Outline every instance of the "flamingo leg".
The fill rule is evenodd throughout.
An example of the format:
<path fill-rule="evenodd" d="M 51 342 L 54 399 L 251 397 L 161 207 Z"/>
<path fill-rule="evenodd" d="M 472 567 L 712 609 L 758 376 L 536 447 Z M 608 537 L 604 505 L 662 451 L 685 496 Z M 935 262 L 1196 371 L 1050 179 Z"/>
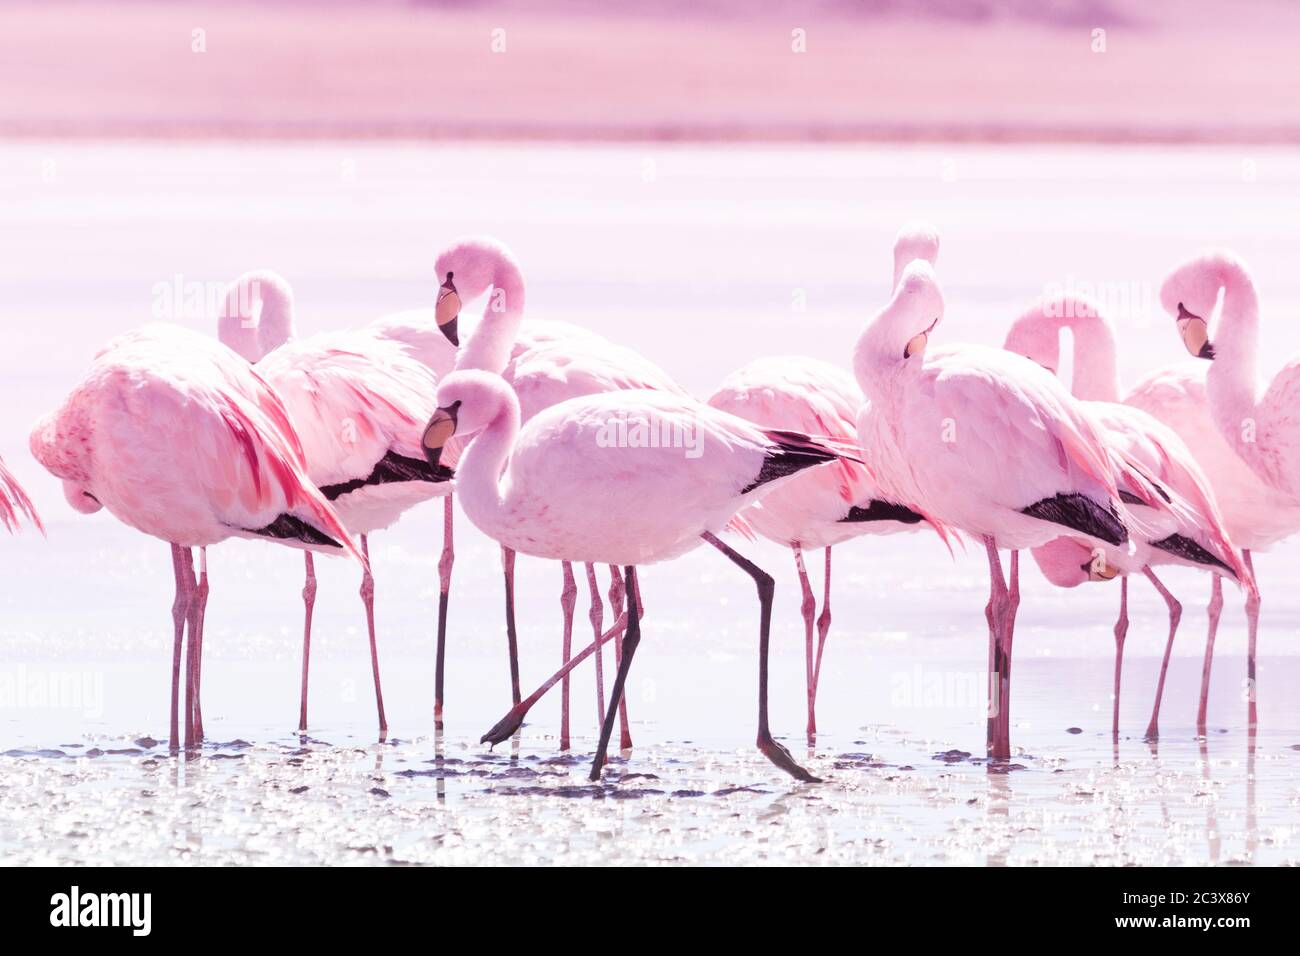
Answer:
<path fill-rule="evenodd" d="M 1258 624 L 1260 609 L 1260 597 L 1256 586 L 1248 591 L 1245 603 L 1248 629 L 1247 673 L 1248 687 L 1248 728 L 1253 732 L 1257 725 L 1257 703 L 1256 658 Z M 1253 559 L 1249 549 L 1242 549 L 1243 560 L 1253 581 L 1254 577 Z"/>
<path fill-rule="evenodd" d="M 984 540 L 990 568 L 990 595 L 985 614 L 989 629 L 989 701 L 987 723 L 987 752 L 989 760 L 1007 760 L 1010 754 L 1000 750 L 1001 688 L 1004 679 L 1004 663 L 1002 653 L 1001 633 L 1009 601 L 1009 595 L 995 541 L 991 536 L 985 536 Z"/>
<path fill-rule="evenodd" d="M 806 782 L 821 782 L 797 763 L 787 749 L 773 738 L 770 731 L 768 712 L 768 663 L 774 582 L 771 576 L 707 531 L 701 537 L 721 552 L 753 578 L 757 588 L 760 604 L 759 677 L 758 698 L 759 709 L 757 746 L 771 762 L 797 779 Z"/>
<path fill-rule="evenodd" d="M 1197 733 L 1202 737 L 1207 735 L 1207 720 L 1208 698 L 1215 640 L 1224 602 L 1223 595 L 1222 576 L 1213 573 L 1211 596 L 1207 607 L 1208 625 L 1197 717 Z"/>
<path fill-rule="evenodd" d="M 625 589 L 621 572 L 616 565 L 608 565 L 611 578 L 608 594 L 612 614 L 616 620 L 624 615 Z M 596 663 L 596 677 L 601 705 L 601 712 L 602 716 L 599 724 L 603 726 L 605 705 L 603 666 L 603 651 L 598 652 Z"/>
<path fill-rule="evenodd" d="M 192 616 L 192 634 L 194 638 L 195 659 L 194 672 L 194 694 L 192 708 L 195 734 L 196 740 L 201 742 L 204 738 L 201 702 L 201 687 L 204 633 L 207 600 L 210 591 L 207 570 L 206 547 L 199 547 L 199 573 Z"/>
<path fill-rule="evenodd" d="M 184 622 L 188 629 L 188 639 L 185 644 L 185 660 L 184 743 L 187 752 L 195 746 L 194 710 L 197 650 L 195 619 L 197 604 L 197 581 L 194 574 L 192 548 L 182 548 L 180 554 L 180 573 L 185 580 L 187 591 L 187 602 Z"/>
<path fill-rule="evenodd" d="M 1114 636 L 1116 645 L 1113 690 L 1113 715 L 1112 728 L 1113 740 L 1118 741 L 1119 735 L 1120 695 L 1124 644 L 1129 626 L 1128 605 L 1128 578 L 1125 574 L 1121 579 L 1121 598 L 1119 614 L 1114 627 Z"/>
<path fill-rule="evenodd" d="M 603 627 L 603 605 L 594 565 L 588 562 L 585 566 L 591 601 L 589 617 L 593 629 L 594 639 L 599 642 Z M 596 657 L 597 726 L 603 725 L 605 708 L 603 678 L 603 650 L 597 650 Z"/>
<path fill-rule="evenodd" d="M 1007 760 L 1010 756 L 1010 692 L 1012 661 L 1012 650 L 1015 621 L 1020 601 L 1019 570 L 1019 550 L 1011 550 L 1009 565 L 1010 565 L 1007 608 L 1003 628 L 1002 640 L 1003 644 L 1003 679 L 1001 683 L 1002 697 L 1000 707 L 1001 735 L 1001 749 L 1006 755 Z"/>
<path fill-rule="evenodd" d="M 620 696 L 618 704 L 620 725 L 620 749 L 624 751 L 631 750 L 633 743 L 630 732 L 626 689 Z M 636 580 L 628 579 L 625 583 L 628 593 L 628 606 L 635 605 L 638 622 L 643 621 L 645 614 L 639 588 L 639 584 Z M 621 642 L 615 642 L 616 662 L 621 662 Z"/>
<path fill-rule="evenodd" d="M 627 623 L 625 614 L 620 616 L 606 633 L 597 635 L 595 640 L 577 655 L 572 657 L 563 667 L 549 678 L 531 695 L 512 707 L 503 718 L 481 737 L 480 742 L 493 745 L 503 742 L 518 730 L 529 710 L 558 682 L 580 663 L 606 643 L 624 632 Z"/>
<path fill-rule="evenodd" d="M 606 712 L 606 718 L 602 726 L 601 736 L 589 776 L 590 781 L 598 781 L 605 763 L 609 741 L 612 735 L 615 718 L 616 705 L 623 693 L 627 677 L 635 652 L 640 640 L 640 628 L 638 608 L 634 595 L 629 595 L 626 629 L 622 638 L 622 654 L 611 693 L 610 705 Z M 635 568 L 630 565 L 625 568 L 626 586 L 631 589 L 635 589 Z"/>
<path fill-rule="evenodd" d="M 521 700 L 514 598 L 514 571 L 516 552 L 502 545 L 501 549 L 505 590 L 505 606 L 508 648 L 512 695 L 512 703 L 519 704 Z"/>
<path fill-rule="evenodd" d="M 369 567 L 368 535 L 359 535 L 362 553 L 366 560 L 366 567 L 363 576 L 360 594 L 366 611 L 371 661 L 375 690 L 380 736 L 381 740 L 386 737 L 388 727 L 384 708 L 377 648 L 374 608 L 374 579 Z"/>
<path fill-rule="evenodd" d="M 814 656 L 815 598 L 805 565 L 802 547 L 797 543 L 792 543 L 792 549 L 802 595 L 801 612 L 804 619 L 807 715 L 806 733 L 810 747 L 815 741 L 816 731 L 815 708 L 815 661 Z"/>
<path fill-rule="evenodd" d="M 305 610 L 301 678 L 299 732 L 306 732 L 308 728 L 308 691 L 311 636 L 314 605 L 317 593 L 317 582 L 314 569 L 314 558 L 312 552 L 304 551 L 305 579 L 302 594 Z"/>
<path fill-rule="evenodd" d="M 818 638 L 817 652 L 813 678 L 813 688 L 814 704 L 819 687 L 821 665 L 824 649 L 832 618 L 830 608 L 831 584 L 831 559 L 832 549 L 828 545 L 825 549 L 825 568 L 823 604 L 822 610 L 817 620 Z"/>
<path fill-rule="evenodd" d="M 454 561 L 453 530 L 453 496 L 449 494 L 444 497 L 444 544 L 438 567 L 440 580 L 436 654 L 435 687 L 435 729 L 441 729 L 443 724 L 445 656 L 446 631 L 451 574 Z"/>
<path fill-rule="evenodd" d="M 180 692 L 180 676 L 184 633 L 190 599 L 190 591 L 187 578 L 182 572 L 181 548 L 173 543 L 172 548 L 173 567 L 175 582 L 175 595 L 172 611 L 174 627 L 174 639 L 172 665 L 172 676 L 169 749 L 175 754 L 180 748 L 179 720 Z"/>
<path fill-rule="evenodd" d="M 574 610 L 576 603 L 577 588 L 571 562 L 562 561 L 563 587 L 561 598 L 561 603 L 563 614 L 562 663 L 567 664 L 571 657 Z M 562 707 L 559 745 L 561 750 L 568 750 L 570 746 L 570 676 L 566 673 L 562 681 Z"/>
<path fill-rule="evenodd" d="M 1152 715 L 1144 738 L 1149 741 L 1155 741 L 1159 738 L 1158 718 L 1171 654 L 1182 611 L 1182 606 L 1157 577 L 1149 566 L 1142 569 L 1145 575 L 1166 602 L 1169 614 L 1169 633 L 1160 671 Z"/>

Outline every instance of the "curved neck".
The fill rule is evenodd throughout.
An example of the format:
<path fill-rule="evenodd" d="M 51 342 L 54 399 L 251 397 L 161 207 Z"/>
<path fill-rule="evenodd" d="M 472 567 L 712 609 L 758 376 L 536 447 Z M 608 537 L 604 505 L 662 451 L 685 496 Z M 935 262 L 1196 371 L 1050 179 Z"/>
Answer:
<path fill-rule="evenodd" d="M 1254 466 L 1259 459 L 1259 448 L 1253 437 L 1260 392 L 1260 381 L 1257 368 L 1259 313 L 1257 293 L 1249 276 L 1238 266 L 1229 263 L 1222 266 L 1223 302 L 1219 319 L 1211 339 L 1216 355 L 1207 374 L 1207 390 L 1212 412 L 1219 430 L 1238 454 Z"/>
<path fill-rule="evenodd" d="M 292 295 L 286 283 L 277 276 L 258 273 L 251 273 L 239 278 L 228 291 L 218 322 L 219 340 L 254 364 L 271 351 L 295 337 Z"/>
<path fill-rule="evenodd" d="M 477 369 L 501 374 L 508 365 L 524 310 L 525 294 L 523 278 L 516 265 L 503 257 L 498 257 L 492 271 L 491 284 L 482 317 L 469 340 L 462 349 L 456 365 L 457 369 Z"/>
<path fill-rule="evenodd" d="M 520 410 L 518 400 L 511 389 L 502 382 L 505 398 L 497 415 L 475 436 L 462 456 L 456 474 L 456 493 L 467 516 L 481 531 L 501 541 L 501 534 L 510 532 L 512 523 L 506 518 L 502 483 L 510 480 L 504 473 L 509 456 L 514 446 L 520 426 Z"/>
<path fill-rule="evenodd" d="M 1116 343 L 1113 330 L 1107 321 L 1095 313 L 1066 320 L 1062 323 L 1071 329 L 1073 343 L 1071 391 L 1075 398 L 1086 401 L 1119 402 L 1121 390 L 1119 376 Z"/>

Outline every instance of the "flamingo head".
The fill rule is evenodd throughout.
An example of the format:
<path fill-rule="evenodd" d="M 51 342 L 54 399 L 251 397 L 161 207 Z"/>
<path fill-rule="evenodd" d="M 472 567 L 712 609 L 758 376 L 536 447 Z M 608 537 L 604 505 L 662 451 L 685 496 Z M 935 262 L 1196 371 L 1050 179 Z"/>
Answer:
<path fill-rule="evenodd" d="M 509 388 L 498 375 L 479 370 L 464 370 L 451 373 L 442 381 L 437 394 L 438 406 L 426 427 L 422 440 L 425 457 L 436 470 L 439 466 L 443 448 L 456 435 L 471 435 L 485 427 L 498 417 L 509 402 Z"/>
<path fill-rule="evenodd" d="M 1236 275 L 1246 276 L 1246 270 L 1238 257 L 1227 251 L 1213 251 L 1201 255 L 1174 269 L 1163 281 L 1160 294 L 1163 307 L 1175 319 L 1180 336 L 1189 353 L 1195 357 L 1213 360 L 1216 353 L 1209 331 L 1209 324 L 1221 292 Z"/>
<path fill-rule="evenodd" d="M 1047 294 L 1036 301 L 1012 323 L 1004 341 L 1005 349 L 1030 359 L 1055 375 L 1060 368 L 1061 358 L 1060 330 L 1064 327 L 1074 327 L 1082 321 L 1105 321 L 1097 304 L 1090 299 L 1072 294 Z"/>
<path fill-rule="evenodd" d="M 1104 552 L 1076 539 L 1061 536 L 1033 550 L 1032 554 L 1040 569 L 1049 582 L 1058 587 L 1071 588 L 1087 582 L 1107 581 L 1116 578 L 1119 569 L 1108 562 Z"/>
<path fill-rule="evenodd" d="M 944 311 L 944 299 L 932 267 L 925 260 L 914 260 L 905 267 L 891 301 L 873 321 L 860 341 L 855 362 L 860 363 L 865 359 L 875 364 L 887 366 L 910 362 L 920 363 L 930 335 L 941 319 Z"/>
<path fill-rule="evenodd" d="M 228 287 L 218 319 L 219 340 L 251 363 L 257 363 L 271 351 L 295 337 L 293 295 L 290 285 L 283 277 L 270 270 L 255 270 L 243 274 Z"/>
<path fill-rule="evenodd" d="M 101 502 L 83 486 L 73 481 L 66 480 L 62 481 L 64 497 L 73 509 L 84 514 L 92 514 L 101 510 L 103 506 Z"/>
<path fill-rule="evenodd" d="M 461 307 L 461 300 L 454 282 L 454 270 L 448 270 L 445 274 L 445 280 L 440 288 L 436 304 L 436 320 L 439 328 L 454 347 L 459 347 L 458 320 Z"/>

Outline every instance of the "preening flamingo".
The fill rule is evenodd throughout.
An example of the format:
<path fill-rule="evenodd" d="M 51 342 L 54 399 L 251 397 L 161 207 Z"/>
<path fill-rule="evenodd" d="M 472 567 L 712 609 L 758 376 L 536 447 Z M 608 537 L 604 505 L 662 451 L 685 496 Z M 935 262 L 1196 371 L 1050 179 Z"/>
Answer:
<path fill-rule="evenodd" d="M 816 734 L 815 704 L 824 648 L 830 625 L 831 555 L 833 546 L 864 534 L 890 534 L 915 529 L 923 516 L 904 505 L 885 499 L 864 467 L 843 459 L 834 467 L 809 470 L 779 487 L 740 514 L 746 525 L 757 534 L 792 549 L 801 587 L 805 637 L 807 732 L 810 744 Z M 831 364 L 804 356 L 762 358 L 731 374 L 708 400 L 709 405 L 762 426 L 774 427 L 837 439 L 848 446 L 857 446 L 856 416 L 864 400 L 851 375 Z M 824 549 L 824 595 L 821 615 L 816 615 L 816 601 L 802 555 L 806 548 Z"/>
<path fill-rule="evenodd" d="M 1258 369 L 1259 298 L 1251 273 L 1240 258 L 1225 249 L 1201 254 L 1173 270 L 1164 280 L 1160 293 L 1162 305 L 1174 318 L 1185 347 L 1194 357 L 1211 360 L 1205 379 L 1208 407 L 1219 436 L 1256 477 L 1282 497 L 1282 508 L 1273 514 L 1275 534 L 1280 537 L 1297 530 L 1295 509 L 1300 506 L 1300 428 L 1294 411 L 1300 401 L 1300 356 L 1291 357 L 1269 382 L 1262 381 Z M 1256 593 L 1247 599 L 1248 647 L 1247 659 L 1248 724 L 1253 729 L 1257 722 L 1256 654 L 1260 602 Z M 1267 508 L 1268 497 L 1260 496 L 1253 504 L 1258 511 Z M 1211 321 L 1220 293 L 1223 299 L 1217 321 Z M 1245 551 L 1245 562 L 1251 567 L 1251 552 Z"/>
<path fill-rule="evenodd" d="M 1171 652 L 1181 616 L 1181 605 L 1154 572 L 1153 565 L 1178 564 L 1200 568 L 1244 582 L 1248 593 L 1254 586 L 1232 544 L 1209 481 L 1191 452 L 1175 431 L 1147 412 L 1120 401 L 1115 331 L 1096 303 L 1078 296 L 1043 297 L 1011 324 L 1003 347 L 1034 361 L 1055 373 L 1060 366 L 1060 329 L 1072 330 L 1073 350 L 1072 395 L 1081 401 L 1109 442 L 1120 447 L 1145 475 L 1187 503 L 1189 523 L 1142 506 L 1136 498 L 1129 502 L 1149 530 L 1144 536 L 1134 535 L 1131 549 L 1110 547 L 1096 552 L 1081 542 L 1064 537 L 1032 552 L 1049 581 L 1064 587 L 1122 576 L 1119 616 L 1114 629 L 1116 644 L 1112 735 L 1118 740 L 1122 658 L 1127 629 L 1128 574 L 1142 572 L 1168 605 L 1169 631 L 1146 738 L 1157 739 L 1159 714 Z"/>
<path fill-rule="evenodd" d="M 679 396 L 650 391 L 619 391 L 572 399 L 541 411 L 521 430 L 519 400 L 502 378 L 483 371 L 456 371 L 440 385 L 439 408 L 423 435 L 430 461 L 437 465 L 441 448 L 454 434 L 473 435 L 459 467 L 461 504 L 466 516 L 483 532 L 516 551 L 556 560 L 624 565 L 628 592 L 628 614 L 621 659 L 590 777 L 598 780 L 640 632 L 635 567 L 676 558 L 706 541 L 721 551 L 755 580 L 760 600 L 758 747 L 774 764 L 801 780 L 814 780 L 770 734 L 767 710 L 768 647 L 774 580 L 716 537 L 737 512 L 806 468 L 838 460 L 835 453 L 797 433 L 763 430 L 739 418 Z M 517 729 L 523 713 L 517 706 L 483 738 L 498 743 Z"/>
<path fill-rule="evenodd" d="M 498 241 L 482 237 L 459 241 L 438 256 L 439 275 L 454 275 L 460 301 L 470 302 L 487 293 L 483 315 L 458 359 L 457 368 L 501 373 L 519 400 L 522 426 L 544 410 L 569 399 L 619 390 L 654 389 L 689 399 L 688 394 L 663 370 L 634 351 L 614 344 L 596 334 L 567 323 L 524 318 L 524 279 L 515 257 Z M 514 610 L 514 551 L 502 543 L 508 645 L 511 664 L 512 699 L 517 706 L 521 700 L 517 654 L 517 634 Z M 562 561 L 563 662 L 571 660 L 572 629 L 577 589 L 571 561 Z M 591 603 L 589 616 L 598 645 L 602 634 L 603 610 L 594 564 L 585 564 Z M 610 564 L 610 598 L 615 619 L 615 634 L 620 630 L 625 587 L 616 565 Z M 560 748 L 569 748 L 569 678 L 566 670 L 562 686 Z M 597 725 L 604 722 L 603 651 L 597 646 L 596 662 Z M 621 745 L 624 750 L 632 746 L 625 698 L 619 704 Z"/>
<path fill-rule="evenodd" d="M 1117 477 L 1136 490 L 1141 501 L 1165 510 L 1174 509 L 1119 451 L 1108 447 L 1092 420 L 1049 372 L 1033 362 L 1003 350 L 964 345 L 928 350 L 928 339 L 944 315 L 944 300 L 931 265 L 916 259 L 905 267 L 891 302 L 866 326 L 854 351 L 854 369 L 866 399 L 857 428 L 864 453 L 886 497 L 906 501 L 938 526 L 950 526 L 978 538 L 985 544 L 990 570 L 990 598 L 985 612 L 989 627 L 990 711 L 988 717 L 989 758 L 1002 761 L 1010 758 L 1009 714 L 1011 653 L 1019 598 L 1018 550 L 1040 546 L 1069 530 L 1092 547 L 1120 546 L 1130 541 L 1130 528 L 1139 528 L 1117 486 Z M 998 549 L 1011 550 L 1009 584 L 1003 572 Z"/>
<path fill-rule="evenodd" d="M 335 553 L 349 552 L 365 563 L 335 511 L 308 476 L 302 448 L 283 404 L 270 386 L 237 355 L 212 339 L 174 326 L 154 324 L 116 338 L 98 354 L 85 377 L 57 409 L 36 423 L 29 440 L 35 458 L 63 483 L 65 497 L 76 510 L 89 514 L 104 508 L 127 525 L 171 543 L 176 584 L 170 735 L 172 749 L 178 748 L 179 679 L 184 631 L 188 623 L 185 738 L 187 748 L 203 737 L 199 697 L 202 626 L 207 596 L 206 573 L 201 581 L 194 579 L 192 547 L 203 549 L 231 537 L 264 539 L 295 547 Z"/>
<path fill-rule="evenodd" d="M 368 535 L 389 526 L 415 504 L 450 492 L 455 450 L 438 470 L 426 462 L 419 444 L 420 428 L 433 412 L 437 379 L 430 369 L 408 353 L 408 347 L 369 328 L 295 338 L 292 294 L 286 282 L 273 272 L 259 271 L 242 275 L 230 288 L 219 322 L 220 338 L 255 366 L 282 399 L 304 448 L 310 478 L 333 504 L 348 531 L 359 536 L 362 553 L 368 557 Z M 360 590 L 366 614 L 380 734 L 387 732 L 377 651 L 373 575 L 367 561 Z M 306 730 L 311 629 L 316 586 L 312 554 L 306 553 L 305 616 L 299 729 Z"/>
<path fill-rule="evenodd" d="M 44 533 L 44 528 L 39 515 L 27 494 L 5 465 L 4 461 L 0 458 L 0 525 L 12 533 L 17 530 L 24 517 Z"/>

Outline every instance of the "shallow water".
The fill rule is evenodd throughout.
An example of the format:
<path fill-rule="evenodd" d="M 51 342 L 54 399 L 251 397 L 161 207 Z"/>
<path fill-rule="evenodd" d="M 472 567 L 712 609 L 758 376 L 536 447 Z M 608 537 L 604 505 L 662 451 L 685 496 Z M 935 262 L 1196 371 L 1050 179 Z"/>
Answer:
<path fill-rule="evenodd" d="M 838 361 L 886 292 L 889 240 L 904 217 L 927 215 L 944 231 L 945 340 L 996 343 L 1015 311 L 1050 284 L 1097 284 L 1118 310 L 1125 377 L 1182 357 L 1153 297 L 1162 270 L 1209 241 L 1232 244 L 1256 267 L 1266 304 L 1265 348 L 1277 358 L 1300 349 L 1292 226 L 1300 217 L 1300 152 L 1287 150 L 815 149 L 586 148 L 321 144 L 246 147 L 28 143 L 0 145 L 0 316 L 7 338 L 0 355 L 0 452 L 34 494 L 50 533 L 0 539 L 0 754 L 0 859 L 9 862 L 310 862 L 753 861 L 1182 863 L 1299 862 L 1300 717 L 1294 544 L 1256 556 L 1264 602 L 1260 649 L 1260 727 L 1252 759 L 1244 727 L 1241 595 L 1227 594 L 1204 750 L 1193 727 L 1209 583 L 1187 571 L 1165 577 L 1186 607 L 1165 697 L 1158 756 L 1142 742 L 1167 626 L 1164 603 L 1140 580 L 1132 588 L 1118 764 L 1109 739 L 1115 585 L 1052 590 L 1026 561 L 1013 690 L 1015 771 L 992 774 L 982 765 L 985 571 L 982 553 L 949 554 L 931 534 L 857 540 L 835 550 L 833 622 L 819 702 L 820 740 L 808 763 L 827 783 L 794 785 L 754 750 L 757 610 L 750 581 L 710 551 L 641 572 L 648 619 L 629 685 L 636 748 L 593 790 L 585 780 L 597 704 L 590 666 L 574 673 L 574 758 L 557 753 L 558 699 L 539 703 L 517 743 L 490 754 L 475 741 L 509 705 L 497 549 L 459 520 L 448 655 L 447 736 L 432 737 L 433 635 L 442 506 L 427 504 L 371 541 L 390 743 L 378 746 L 356 566 L 321 560 L 313 653 L 312 739 L 297 739 L 302 559 L 272 545 L 237 541 L 212 549 L 203 703 L 212 744 L 190 761 L 135 741 L 165 738 L 171 641 L 169 550 L 104 516 L 75 516 L 24 448 L 29 423 L 66 393 L 103 339 L 148 320 L 175 277 L 219 286 L 242 270 L 271 265 L 295 283 L 301 331 L 340 327 L 432 299 L 432 255 L 452 235 L 492 231 L 513 245 L 528 271 L 530 311 L 580 323 L 640 348 L 701 394 L 749 358 L 798 351 Z M 804 760 L 803 631 L 789 552 L 767 544 L 736 544 L 777 577 L 771 693 L 772 728 Z M 517 583 L 524 692 L 559 664 L 559 568 L 520 558 Z M 581 580 L 574 647 L 590 633 Z M 169 317 L 209 330 L 210 316 L 182 309 Z M 822 560 L 808 560 L 819 595 Z"/>

